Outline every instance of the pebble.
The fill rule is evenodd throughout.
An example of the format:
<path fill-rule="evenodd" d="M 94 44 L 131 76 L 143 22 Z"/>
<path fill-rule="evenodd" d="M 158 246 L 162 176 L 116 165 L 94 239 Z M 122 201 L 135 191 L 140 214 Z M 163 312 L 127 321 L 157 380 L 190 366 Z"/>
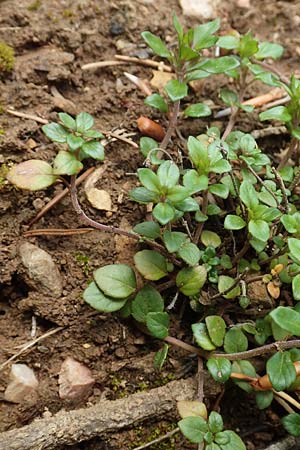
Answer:
<path fill-rule="evenodd" d="M 185 16 L 189 17 L 209 19 L 217 17 L 218 15 L 217 7 L 221 0 L 179 0 L 183 13 Z"/>
<path fill-rule="evenodd" d="M 110 194 L 106 191 L 95 188 L 92 188 L 85 192 L 88 200 L 93 207 L 99 210 L 111 211 L 112 207 L 112 202 Z"/>
<path fill-rule="evenodd" d="M 91 371 L 87 367 L 75 360 L 71 357 L 67 357 L 62 364 L 58 379 L 59 385 L 59 395 L 61 399 L 65 399 L 70 400 L 78 398 L 86 397 L 89 393 L 91 389 L 95 382 L 94 378 L 92 376 Z"/>
<path fill-rule="evenodd" d="M 7 387 L 4 393 L 4 399 L 9 402 L 16 403 L 26 403 L 30 402 L 31 404 L 36 403 L 38 397 L 37 393 L 37 389 L 39 385 L 38 381 L 32 369 L 24 364 L 12 364 L 11 368 L 10 377 L 10 382 Z"/>
<path fill-rule="evenodd" d="M 19 252 L 24 267 L 25 267 L 30 284 L 37 290 L 53 297 L 59 297 L 62 293 L 62 283 L 61 276 L 57 267 L 50 254 L 36 246 L 28 242 L 26 242 L 20 245 Z"/>

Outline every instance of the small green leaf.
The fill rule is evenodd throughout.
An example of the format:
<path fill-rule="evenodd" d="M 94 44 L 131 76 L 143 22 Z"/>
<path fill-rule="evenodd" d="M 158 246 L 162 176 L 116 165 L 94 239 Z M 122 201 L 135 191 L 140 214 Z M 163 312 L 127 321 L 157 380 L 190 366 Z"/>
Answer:
<path fill-rule="evenodd" d="M 215 19 L 215 20 L 199 25 L 194 28 L 193 39 L 193 48 L 195 48 L 195 50 L 200 50 L 204 48 L 208 48 L 215 44 L 217 37 L 211 35 L 214 33 L 219 29 L 220 25 L 220 19 Z"/>
<path fill-rule="evenodd" d="M 227 198 L 229 194 L 229 187 L 223 184 L 212 184 L 214 185 L 210 185 L 208 189 L 210 193 L 211 193 L 220 197 L 221 198 L 225 199 Z"/>
<path fill-rule="evenodd" d="M 289 122 L 292 120 L 292 116 L 290 114 L 288 110 L 285 106 L 276 106 L 259 114 L 259 118 L 261 121 L 268 120 L 276 120 L 284 122 L 284 123 Z"/>
<path fill-rule="evenodd" d="M 182 400 L 177 401 L 177 406 L 178 412 L 181 418 L 192 417 L 202 417 L 205 421 L 207 418 L 207 409 L 205 403 L 198 401 Z"/>
<path fill-rule="evenodd" d="M 212 340 L 213 344 L 217 346 L 218 347 L 222 346 L 225 335 L 226 325 L 222 317 L 216 315 L 206 316 L 205 321 L 210 339 Z"/>
<path fill-rule="evenodd" d="M 230 378 L 231 372 L 231 364 L 229 360 L 225 358 L 222 357 L 218 358 L 213 358 L 213 357 L 208 359 L 207 363 L 207 367 L 214 380 L 218 382 L 225 382 Z"/>
<path fill-rule="evenodd" d="M 258 50 L 258 42 L 254 39 L 253 38 L 250 32 L 246 33 L 246 34 L 241 36 L 240 41 L 239 49 L 238 49 L 241 56 L 241 58 L 247 58 L 255 54 Z"/>
<path fill-rule="evenodd" d="M 176 187 L 176 185 L 178 182 L 180 175 L 179 169 L 177 165 L 172 161 L 164 161 L 159 167 L 157 172 L 157 176 L 161 185 L 165 187 L 170 188 Z"/>
<path fill-rule="evenodd" d="M 250 209 L 255 209 L 255 208 L 259 203 L 256 190 L 255 189 L 251 183 L 247 181 L 243 181 L 240 186 L 240 197 L 243 203 Z"/>
<path fill-rule="evenodd" d="M 212 411 L 209 416 L 208 423 L 209 428 L 212 433 L 214 433 L 221 432 L 223 429 L 223 421 L 222 416 L 218 413 L 214 411 Z"/>
<path fill-rule="evenodd" d="M 216 44 L 218 46 L 222 48 L 229 49 L 234 49 L 238 48 L 239 44 L 239 39 L 237 36 L 233 36 L 227 35 L 225 36 L 221 36 L 218 40 Z"/>
<path fill-rule="evenodd" d="M 217 74 L 224 73 L 227 71 L 232 70 L 238 67 L 239 67 L 240 63 L 238 59 L 233 56 L 223 56 L 225 57 L 214 58 L 206 60 L 202 65 L 201 63 L 201 70 L 207 71 L 208 72 L 212 74 Z"/>
<path fill-rule="evenodd" d="M 279 306 L 271 311 L 270 316 L 280 327 L 296 336 L 300 336 L 300 313 L 289 307 Z"/>
<path fill-rule="evenodd" d="M 246 222 L 240 217 L 236 215 L 230 215 L 230 214 L 226 216 L 224 223 L 224 227 L 225 229 L 234 230 L 239 230 L 245 227 L 246 226 Z"/>
<path fill-rule="evenodd" d="M 149 137 L 142 137 L 140 140 L 140 149 L 142 154 L 147 158 L 150 151 L 156 149 L 158 150 L 158 142 L 153 139 Z M 151 152 L 151 155 L 153 155 L 157 152 Z"/>
<path fill-rule="evenodd" d="M 156 36 L 150 32 L 146 31 L 141 34 L 143 39 L 144 39 L 147 44 L 153 51 L 156 55 L 163 57 L 168 58 L 172 55 L 168 49 L 162 40 L 157 36 Z"/>
<path fill-rule="evenodd" d="M 238 105 L 238 97 L 236 93 L 226 88 L 225 88 L 221 90 L 220 95 L 221 98 L 224 103 L 229 106 Z"/>
<path fill-rule="evenodd" d="M 137 171 L 140 182 L 142 183 L 145 188 L 156 193 L 160 193 L 161 187 L 158 177 L 151 169 L 146 168 L 142 168 Z"/>
<path fill-rule="evenodd" d="M 136 288 L 136 279 L 135 274 L 132 268 L 124 264 L 110 264 L 102 267 L 94 271 L 93 276 L 95 281 L 100 289 L 107 295 L 114 298 L 121 299 L 126 298 L 134 292 Z"/>
<path fill-rule="evenodd" d="M 201 254 L 199 248 L 194 243 L 188 242 L 184 242 L 180 247 L 178 251 L 178 254 L 183 261 L 184 261 L 190 266 L 194 266 L 199 263 L 200 258 Z"/>
<path fill-rule="evenodd" d="M 234 278 L 224 275 L 220 275 L 218 279 L 218 289 L 220 293 L 224 298 L 229 299 L 235 298 L 240 295 L 240 288 L 239 284 L 234 287 L 230 290 L 229 291 L 227 290 L 229 289 L 236 284 Z M 228 291 L 225 295 L 221 292 L 225 292 Z"/>
<path fill-rule="evenodd" d="M 54 160 L 53 167 L 53 172 L 57 175 L 74 175 L 81 171 L 83 167 L 83 164 L 72 154 L 68 152 L 64 151 L 60 151 L 56 156 Z"/>
<path fill-rule="evenodd" d="M 143 187 L 139 187 L 132 189 L 129 193 L 129 197 L 133 200 L 137 202 L 146 204 L 150 202 L 157 202 L 159 198 L 158 194 Z"/>
<path fill-rule="evenodd" d="M 163 347 L 161 350 L 157 351 L 154 357 L 153 366 L 156 370 L 161 370 L 166 360 L 169 348 L 168 344 L 164 343 Z"/>
<path fill-rule="evenodd" d="M 269 239 L 270 235 L 270 230 L 268 224 L 268 223 L 263 220 L 250 220 L 248 226 L 249 231 L 253 237 L 261 241 L 265 242 Z"/>
<path fill-rule="evenodd" d="M 208 230 L 204 230 L 201 235 L 200 239 L 201 241 L 206 247 L 211 246 L 215 248 L 219 247 L 221 244 L 221 239 L 217 233 Z"/>
<path fill-rule="evenodd" d="M 153 336 L 159 339 L 163 339 L 168 336 L 169 319 L 169 315 L 165 312 L 149 312 L 147 315 L 146 319 L 146 323 L 147 327 Z"/>
<path fill-rule="evenodd" d="M 270 380 L 274 389 L 278 391 L 282 391 L 288 388 L 295 381 L 296 377 L 296 370 L 290 356 L 289 352 L 277 352 L 272 356 L 268 359 L 266 366 L 266 370 Z"/>
<path fill-rule="evenodd" d="M 262 410 L 270 406 L 273 400 L 273 393 L 270 389 L 269 391 L 260 391 L 255 393 L 256 398 L 256 402 L 259 409 Z"/>
<path fill-rule="evenodd" d="M 168 223 L 174 219 L 175 215 L 175 211 L 173 207 L 169 204 L 165 202 L 166 203 L 159 203 L 154 207 L 153 211 L 153 215 L 156 220 L 163 225 L 167 224 Z"/>
<path fill-rule="evenodd" d="M 235 327 L 227 331 L 225 336 L 224 343 L 224 349 L 226 353 L 236 353 L 246 351 L 248 347 L 248 342 L 247 338 L 240 328 Z"/>
<path fill-rule="evenodd" d="M 157 290 L 150 285 L 145 285 L 138 293 L 135 298 L 132 302 L 132 317 L 139 322 L 146 322 L 146 317 L 149 312 L 162 312 L 164 309 L 164 302 L 161 296 Z"/>
<path fill-rule="evenodd" d="M 136 253 L 134 257 L 134 261 L 136 266 L 138 270 L 146 279 L 151 280 L 158 280 L 162 278 L 167 275 L 168 271 L 167 270 L 167 263 L 165 258 L 161 254 L 156 251 L 150 250 L 143 250 Z"/>
<path fill-rule="evenodd" d="M 181 246 L 188 238 L 187 234 L 182 232 L 173 232 L 166 230 L 163 234 L 163 240 L 168 252 L 172 253 L 178 251 Z"/>
<path fill-rule="evenodd" d="M 288 238 L 288 246 L 290 253 L 290 255 L 295 262 L 299 264 L 300 262 L 300 239 L 292 238 Z"/>
<path fill-rule="evenodd" d="M 80 112 L 76 117 L 76 127 L 77 131 L 83 133 L 87 131 L 92 127 L 94 123 L 94 119 L 93 118 L 90 114 L 85 112 Z"/>
<path fill-rule="evenodd" d="M 183 184 L 189 189 L 191 194 L 202 191 L 207 189 L 208 185 L 208 179 L 207 175 L 199 175 L 196 170 L 192 169 L 188 170 L 187 170 L 183 177 Z"/>
<path fill-rule="evenodd" d="M 170 99 L 174 102 L 179 100 L 187 96 L 188 90 L 187 84 L 179 81 L 177 80 L 171 80 L 166 84 L 165 89 Z"/>
<path fill-rule="evenodd" d="M 261 60 L 266 58 L 270 58 L 277 59 L 281 57 L 284 51 L 284 49 L 281 45 L 269 42 L 260 42 L 258 46 L 259 49 L 255 56 L 256 59 Z"/>
<path fill-rule="evenodd" d="M 205 117 L 211 115 L 211 110 L 206 104 L 200 103 L 196 103 L 191 105 L 184 110 L 184 116 L 189 117 Z"/>
<path fill-rule="evenodd" d="M 90 157 L 96 160 L 100 160 L 100 161 L 104 160 L 104 149 L 103 145 L 100 142 L 96 141 L 89 141 L 91 142 L 87 142 L 82 145 L 82 150 L 84 153 L 86 157 Z"/>
<path fill-rule="evenodd" d="M 203 323 L 196 323 L 191 325 L 194 338 L 196 342 L 199 346 L 205 350 L 210 351 L 214 350 L 217 348 L 216 347 L 210 339 L 206 325 Z"/>
<path fill-rule="evenodd" d="M 297 437 L 300 436 L 300 414 L 298 413 L 292 413 L 282 418 L 282 423 L 287 432 L 293 436 Z"/>
<path fill-rule="evenodd" d="M 77 136 L 74 135 L 70 133 L 67 137 L 67 144 L 69 147 L 71 151 L 75 151 L 79 148 L 81 147 L 84 142 L 84 141 L 81 137 Z"/>
<path fill-rule="evenodd" d="M 162 96 L 156 93 L 154 93 L 153 95 L 147 96 L 144 102 L 147 105 L 155 108 L 164 113 L 168 112 L 168 106 L 166 102 Z"/>
<path fill-rule="evenodd" d="M 217 434 L 220 436 L 221 434 L 223 442 L 228 441 L 226 443 L 222 444 L 220 442 L 220 449 L 223 450 L 246 450 L 246 446 L 245 445 L 239 436 L 234 432 L 230 430 L 226 430 Z"/>
<path fill-rule="evenodd" d="M 63 121 L 63 125 L 71 130 L 75 130 L 76 128 L 76 123 L 73 117 L 72 118 L 69 114 L 62 112 L 57 114 L 59 115 L 58 116 L 61 121 L 62 123 Z"/>
<path fill-rule="evenodd" d="M 179 271 L 176 278 L 176 284 L 181 292 L 187 296 L 191 296 L 199 293 L 206 281 L 207 276 L 207 272 L 204 266 L 199 266 L 187 268 L 184 268 Z"/>
<path fill-rule="evenodd" d="M 208 427 L 207 423 L 203 418 L 199 417 L 186 417 L 178 422 L 178 425 L 182 433 L 190 442 L 195 443 L 202 443 L 204 438 L 205 433 L 208 431 Z"/>
<path fill-rule="evenodd" d="M 146 238 L 151 239 L 156 239 L 160 237 L 160 228 L 158 224 L 156 222 L 152 221 L 146 221 L 136 225 L 133 229 L 134 232 L 146 237 Z"/>
<path fill-rule="evenodd" d="M 18 188 L 33 191 L 44 189 L 51 185 L 56 181 L 57 177 L 56 175 L 53 175 L 53 170 L 50 164 L 44 161 L 40 160 L 29 160 L 13 166 L 8 172 L 6 177 L 8 181 L 18 187 Z"/>
<path fill-rule="evenodd" d="M 90 306 L 98 311 L 108 313 L 117 311 L 121 309 L 126 303 L 127 299 L 116 299 L 105 296 L 101 290 L 100 290 L 95 282 L 91 282 L 85 290 L 83 294 L 84 299 Z"/>
<path fill-rule="evenodd" d="M 85 138 L 98 139 L 103 139 L 104 137 L 104 135 L 100 132 L 96 130 L 91 130 L 91 129 L 84 132 L 84 136 Z"/>
<path fill-rule="evenodd" d="M 292 288 L 293 296 L 294 300 L 299 301 L 300 301 L 300 274 L 299 274 L 295 276 L 292 281 Z"/>
<path fill-rule="evenodd" d="M 51 141 L 61 143 L 65 143 L 67 139 L 69 132 L 61 125 L 53 122 L 45 125 L 43 125 L 42 129 L 44 133 Z"/>
<path fill-rule="evenodd" d="M 245 360 L 240 360 L 238 361 L 234 361 L 232 365 L 232 372 L 240 373 L 255 378 L 256 376 L 256 371 L 252 364 L 249 361 Z M 249 393 L 253 390 L 249 383 L 245 381 L 240 381 L 236 379 L 233 379 L 234 383 L 240 387 L 240 388 Z"/>

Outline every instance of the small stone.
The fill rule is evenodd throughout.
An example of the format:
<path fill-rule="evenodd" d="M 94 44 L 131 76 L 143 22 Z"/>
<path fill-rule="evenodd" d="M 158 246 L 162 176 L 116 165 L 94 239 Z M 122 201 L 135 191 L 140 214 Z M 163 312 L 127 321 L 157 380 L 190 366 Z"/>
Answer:
<path fill-rule="evenodd" d="M 115 354 L 118 358 L 124 358 L 126 354 L 126 351 L 124 347 L 119 347 L 121 348 L 116 349 Z"/>
<path fill-rule="evenodd" d="M 11 380 L 6 389 L 4 395 L 5 400 L 14 403 L 36 403 L 38 397 L 37 393 L 37 389 L 39 384 L 37 379 L 32 369 L 24 364 L 12 364 L 10 376 L 10 380 Z"/>
<path fill-rule="evenodd" d="M 37 290 L 53 297 L 59 297 L 62 292 L 62 280 L 58 269 L 52 258 L 48 253 L 37 246 L 28 242 L 21 244 L 19 251 L 24 267 L 26 268 L 29 281 Z"/>
<path fill-rule="evenodd" d="M 85 397 L 90 393 L 91 389 L 95 382 L 94 378 L 92 376 L 91 371 L 87 367 L 75 360 L 71 357 L 67 357 L 63 363 L 59 375 L 59 395 L 61 399 L 67 399 L 69 400 L 77 398 Z"/>
<path fill-rule="evenodd" d="M 32 138 L 28 139 L 27 144 L 27 146 L 31 149 L 32 149 L 36 148 L 38 144 L 36 143 L 38 142 L 34 141 Z"/>
<path fill-rule="evenodd" d="M 248 9 L 251 7 L 250 0 L 237 0 L 236 2 L 237 6 L 241 8 Z"/>
<path fill-rule="evenodd" d="M 192 17 L 200 19 L 202 18 L 207 19 L 217 17 L 218 14 L 217 7 L 221 0 L 180 0 L 180 5 L 183 11 L 183 14 L 188 17 Z"/>
<path fill-rule="evenodd" d="M 168 82 L 174 78 L 174 74 L 168 73 L 170 72 L 165 72 L 157 70 L 153 70 L 152 73 L 153 73 L 153 77 L 150 81 L 150 83 L 151 87 L 152 87 L 159 90 L 163 90 L 165 86 Z"/>
<path fill-rule="evenodd" d="M 91 347 L 91 344 L 87 343 L 85 343 L 81 346 L 83 346 L 83 348 L 88 349 Z"/>
<path fill-rule="evenodd" d="M 37 210 L 41 210 L 45 204 L 44 200 L 40 198 L 38 198 L 34 200 L 32 204 L 33 204 L 34 208 Z"/>
<path fill-rule="evenodd" d="M 98 189 L 96 188 L 90 188 L 86 193 L 88 199 L 91 205 L 95 208 L 99 210 L 111 211 L 112 207 L 112 203 L 110 195 L 107 191 Z"/>

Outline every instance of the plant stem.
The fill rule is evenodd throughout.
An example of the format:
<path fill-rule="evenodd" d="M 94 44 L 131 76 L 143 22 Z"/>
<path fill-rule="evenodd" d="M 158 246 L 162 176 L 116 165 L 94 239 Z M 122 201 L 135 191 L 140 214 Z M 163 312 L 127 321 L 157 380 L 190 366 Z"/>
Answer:
<path fill-rule="evenodd" d="M 253 349 L 242 352 L 233 353 L 213 352 L 209 352 L 202 349 L 186 343 L 178 339 L 171 336 L 167 336 L 164 341 L 181 348 L 189 352 L 200 356 L 206 359 L 213 357 L 215 358 L 222 357 L 232 361 L 243 360 L 259 356 L 266 354 L 289 349 L 294 348 L 300 348 L 300 340 L 279 341 L 269 344 Z"/>
<path fill-rule="evenodd" d="M 197 226 L 194 237 L 193 242 L 197 245 L 199 241 L 204 225 L 204 222 L 200 222 Z M 207 210 L 208 206 L 208 190 L 205 190 L 203 193 L 203 198 L 202 196 L 203 201 L 202 206 L 202 214 L 206 215 Z"/>
<path fill-rule="evenodd" d="M 279 391 L 276 391 L 276 395 L 282 398 L 294 406 L 298 409 L 300 410 L 300 403 L 298 402 L 292 397 L 288 394 L 282 391 L 278 392 Z"/>
<path fill-rule="evenodd" d="M 283 198 L 284 211 L 287 215 L 289 212 L 289 207 L 288 198 L 286 193 L 286 189 L 282 178 L 279 173 L 275 168 L 276 167 L 272 167 L 271 169 L 275 176 L 275 178 L 278 182 Z"/>
<path fill-rule="evenodd" d="M 279 77 L 282 82 L 288 85 L 290 84 L 290 80 L 279 71 L 279 70 L 272 66 L 264 62 L 256 60 L 253 60 L 252 62 L 259 65 L 263 68 L 271 72 Z"/>
<path fill-rule="evenodd" d="M 279 207 L 280 206 L 278 201 L 275 195 L 271 190 L 265 183 L 261 178 L 246 161 L 243 162 L 245 162 L 248 169 L 255 177 L 259 182 L 273 198 L 276 203 L 277 207 Z"/>
<path fill-rule="evenodd" d="M 77 195 L 76 182 L 76 175 L 72 175 L 71 179 L 70 190 L 72 204 L 77 214 L 82 221 L 91 227 L 100 231 L 113 233 L 125 236 L 133 239 L 137 241 L 142 240 L 149 245 L 158 250 L 164 254 L 166 254 L 164 247 L 158 243 L 154 241 L 142 238 L 139 234 L 135 233 L 116 227 L 102 224 L 88 217 L 82 209 L 79 203 Z"/>
<path fill-rule="evenodd" d="M 292 138 L 290 145 L 290 146 L 287 152 L 281 160 L 278 166 L 277 170 L 279 170 L 286 166 L 286 165 L 288 161 L 292 156 L 299 148 L 299 140 L 295 139 L 297 138 Z"/>
<path fill-rule="evenodd" d="M 167 131 L 163 140 L 160 145 L 161 149 L 165 150 L 170 140 L 174 130 L 175 130 L 179 113 L 180 107 L 180 100 L 176 100 L 178 101 L 174 102 L 171 118 L 168 127 Z"/>
<path fill-rule="evenodd" d="M 243 247 L 242 248 L 236 255 L 233 259 L 232 262 L 232 266 L 233 266 L 245 255 L 248 250 L 250 246 L 248 238 L 248 235 L 247 237 Z"/>

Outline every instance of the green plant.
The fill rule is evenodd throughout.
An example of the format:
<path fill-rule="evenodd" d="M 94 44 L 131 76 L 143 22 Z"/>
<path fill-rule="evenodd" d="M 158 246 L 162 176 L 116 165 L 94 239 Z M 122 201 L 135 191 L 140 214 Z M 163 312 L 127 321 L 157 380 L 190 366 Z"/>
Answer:
<path fill-rule="evenodd" d="M 3 72 L 9 72 L 13 70 L 15 62 L 14 52 L 13 48 L 8 45 L 4 42 L 0 40 L 0 73 Z"/>
<path fill-rule="evenodd" d="M 165 113 L 172 109 L 172 115 L 166 135 L 160 145 L 153 139 L 142 137 L 139 148 L 151 167 L 137 169 L 140 186 L 130 191 L 130 199 L 141 204 L 152 205 L 152 219 L 136 224 L 131 232 L 96 222 L 83 212 L 78 202 L 75 181 L 86 157 L 103 160 L 103 147 L 98 141 L 103 135 L 92 130 L 93 120 L 89 114 L 81 113 L 75 119 L 63 113 L 59 115 L 61 123 L 45 125 L 43 129 L 48 138 L 68 148 L 58 152 L 53 165 L 37 160 L 24 162 L 12 168 L 7 178 L 19 187 L 32 190 L 46 188 L 62 176 L 71 176 L 70 189 L 73 206 L 84 223 L 101 230 L 125 235 L 141 242 L 141 247 L 134 256 L 135 269 L 144 279 L 144 285 L 138 289 L 135 271 L 127 264 L 112 264 L 98 268 L 83 295 L 84 300 L 96 310 L 109 313 L 118 311 L 124 317 L 130 316 L 154 337 L 165 342 L 155 358 L 155 365 L 159 370 L 167 357 L 169 345 L 177 345 L 205 360 L 208 371 L 216 381 L 223 383 L 231 379 L 242 389 L 255 396 L 259 408 L 266 408 L 274 399 L 282 399 L 300 410 L 300 404 L 284 390 L 299 389 L 300 381 L 300 314 L 300 255 L 299 196 L 296 189 L 300 181 L 299 161 L 295 166 L 280 163 L 277 167 L 250 134 L 234 129 L 239 112 L 251 113 L 253 109 L 243 104 L 245 89 L 256 79 L 268 85 L 284 87 L 292 99 L 287 106 L 260 114 L 261 120 L 280 120 L 285 122 L 292 136 L 291 147 L 295 154 L 299 144 L 299 113 L 300 85 L 294 76 L 289 81 L 264 62 L 265 58 L 279 58 L 284 50 L 280 45 L 267 42 L 258 42 L 251 34 L 216 36 L 220 21 L 216 20 L 184 32 L 176 16 L 173 24 L 177 34 L 177 46 L 171 49 L 158 37 L 147 31 L 141 35 L 157 55 L 168 60 L 177 76 L 165 86 L 166 96 L 154 94 L 146 99 L 147 104 Z M 187 141 L 187 149 L 183 163 L 177 155 L 171 156 L 166 150 L 180 114 L 180 104 L 187 101 L 188 82 L 218 74 L 230 76 L 233 80 L 233 90 L 222 89 L 220 99 L 231 108 L 231 115 L 223 133 L 215 126 L 196 137 L 190 136 Z M 190 412 L 184 415 L 179 427 L 192 442 L 203 443 L 205 449 L 242 450 L 246 447 L 233 431 L 224 430 L 221 416 L 213 412 L 208 417 Z M 169 328 L 171 312 L 177 302 L 192 312 L 192 335 L 197 347 L 170 336 Z M 189 104 L 183 111 L 183 117 L 206 117 L 211 112 L 205 103 Z M 259 376 L 250 361 L 251 357 L 274 353 L 266 362 L 266 375 Z M 283 419 L 284 428 L 299 436 L 299 414 L 295 412 Z M 211 58 L 203 55 L 203 50 L 216 47 L 231 51 L 230 55 Z M 264 292 L 263 307 L 258 310 L 251 288 L 255 284 Z M 284 292 L 285 296 L 278 307 L 274 301 Z M 203 410 L 203 393 L 197 403 Z"/>

